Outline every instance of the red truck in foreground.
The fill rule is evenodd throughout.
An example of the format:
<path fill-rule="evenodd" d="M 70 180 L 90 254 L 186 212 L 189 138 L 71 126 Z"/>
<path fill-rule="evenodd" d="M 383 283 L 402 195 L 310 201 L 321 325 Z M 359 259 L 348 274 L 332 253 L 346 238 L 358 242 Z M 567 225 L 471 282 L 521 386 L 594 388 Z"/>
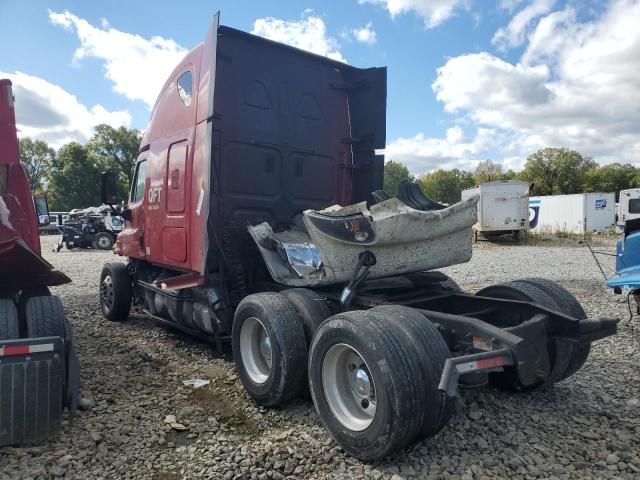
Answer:
<path fill-rule="evenodd" d="M 153 109 L 150 123 L 141 143 L 128 203 L 122 212 L 126 224 L 113 249 L 129 261 L 105 264 L 99 280 L 102 312 L 110 320 L 123 321 L 135 303 L 151 318 L 218 343 L 230 338 L 238 374 L 249 395 L 260 405 L 277 406 L 309 390 L 322 422 L 344 450 L 363 460 L 377 460 L 415 441 L 437 434 L 449 420 L 458 383 L 479 384 L 488 382 L 510 390 L 529 390 L 560 381 L 577 372 L 587 359 L 592 341 L 615 333 L 617 320 L 589 319 L 569 291 L 545 279 L 530 279 L 487 287 L 473 295 L 463 292 L 452 279 L 434 269 L 470 260 L 472 226 L 476 219 L 477 196 L 446 207 L 425 197 L 416 184 L 404 182 L 395 198 L 381 191 L 384 160 L 375 150 L 385 147 L 386 69 L 361 69 L 219 25 L 217 15 L 205 40 L 187 55 L 168 78 Z M 115 176 L 108 171 L 103 177 L 103 202 L 115 204 Z"/>
<path fill-rule="evenodd" d="M 27 176 L 19 160 L 19 156 L 12 86 L 10 80 L 0 80 L 0 446 L 34 443 L 48 438 L 58 430 L 64 408 L 74 411 L 77 405 L 79 390 L 79 366 L 74 347 L 71 328 L 65 317 L 61 300 L 50 292 L 48 287 L 67 283 L 72 281 L 40 256 L 39 218 L 49 220 L 45 196 L 32 197 Z"/>

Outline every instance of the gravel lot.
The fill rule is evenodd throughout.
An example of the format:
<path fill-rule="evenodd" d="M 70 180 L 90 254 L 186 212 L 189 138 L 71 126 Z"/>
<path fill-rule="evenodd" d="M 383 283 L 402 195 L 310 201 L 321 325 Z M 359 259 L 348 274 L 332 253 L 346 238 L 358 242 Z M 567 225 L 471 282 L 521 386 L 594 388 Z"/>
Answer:
<path fill-rule="evenodd" d="M 85 407 L 76 417 L 66 420 L 59 438 L 36 447 L 0 449 L 0 478 L 108 478 L 172 480 L 181 479 L 381 478 L 506 479 L 640 478 L 640 381 L 637 365 L 640 361 L 639 323 L 622 324 L 618 336 L 596 343 L 585 367 L 573 377 L 546 391 L 514 396 L 490 389 L 463 390 L 459 398 L 455 415 L 442 433 L 378 464 L 366 465 L 344 454 L 323 429 L 310 400 L 298 400 L 281 410 L 258 409 L 247 397 L 234 371 L 228 346 L 222 356 L 209 346 L 168 328 L 158 326 L 134 311 L 128 323 L 112 324 L 102 318 L 97 303 L 97 284 L 102 263 L 116 259 L 110 252 L 79 251 L 50 253 L 55 237 L 43 237 L 45 257 L 74 280 L 72 284 L 55 289 L 62 298 L 69 318 L 74 323 L 82 370 Z M 473 291 L 493 283 L 528 276 L 541 276 L 557 281 L 577 295 L 589 315 L 628 318 L 626 297 L 614 295 L 604 287 L 603 280 L 586 248 L 575 246 L 550 247 L 480 244 L 470 263 L 446 269 L 463 287 Z M 182 385 L 182 381 L 193 378 L 211 379 L 210 386 L 198 391 Z M 179 433 L 164 422 L 168 414 L 188 428 Z M 605 264 L 613 267 L 613 258 L 604 256 Z"/>

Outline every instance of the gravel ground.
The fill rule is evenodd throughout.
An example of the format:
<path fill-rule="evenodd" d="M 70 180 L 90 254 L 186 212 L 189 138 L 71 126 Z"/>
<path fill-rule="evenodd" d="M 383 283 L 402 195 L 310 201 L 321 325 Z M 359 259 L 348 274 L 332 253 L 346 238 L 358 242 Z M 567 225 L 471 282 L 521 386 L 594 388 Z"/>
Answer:
<path fill-rule="evenodd" d="M 256 407 L 245 394 L 232 365 L 228 346 L 222 356 L 208 345 L 151 322 L 135 311 L 128 322 L 114 325 L 101 317 L 97 303 L 97 283 L 102 264 L 115 258 L 110 252 L 79 251 L 50 253 L 55 237 L 43 238 L 45 257 L 72 278 L 74 283 L 56 289 L 74 326 L 82 368 L 84 407 L 74 418 L 65 420 L 60 437 L 37 447 L 0 449 L 0 478 L 108 478 L 169 480 L 202 478 L 221 479 L 278 479 L 285 478 L 370 479 L 529 479 L 640 478 L 640 378 L 634 365 L 640 362 L 638 323 L 622 324 L 619 335 L 596 343 L 585 367 L 573 377 L 546 391 L 513 395 L 485 388 L 461 391 L 453 419 L 441 434 L 374 465 L 364 464 L 344 454 L 321 426 L 311 401 L 299 399 L 283 409 L 268 410 Z M 527 276 L 541 276 L 558 281 L 577 296 L 590 316 L 629 318 L 625 297 L 615 296 L 604 287 L 602 277 L 585 247 L 572 246 L 552 247 L 479 244 L 471 262 L 445 270 L 465 288 L 474 291 L 489 284 Z M 206 389 L 194 390 L 182 385 L 183 379 L 204 378 L 212 381 Z M 165 423 L 165 416 L 172 415 L 187 429 L 178 432 Z M 605 256 L 605 264 L 612 268 L 614 259 Z"/>

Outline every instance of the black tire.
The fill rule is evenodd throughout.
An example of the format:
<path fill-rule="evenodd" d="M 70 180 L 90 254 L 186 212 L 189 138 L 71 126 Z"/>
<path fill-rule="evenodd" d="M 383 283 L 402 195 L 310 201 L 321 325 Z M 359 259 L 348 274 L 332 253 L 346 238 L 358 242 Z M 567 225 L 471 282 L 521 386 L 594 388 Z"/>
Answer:
<path fill-rule="evenodd" d="M 75 248 L 75 244 L 72 242 L 64 242 L 65 248 L 68 250 L 73 250 L 71 249 Z"/>
<path fill-rule="evenodd" d="M 234 361 L 238 375 L 249 395 L 259 404 L 266 406 L 276 406 L 304 393 L 307 385 L 307 373 L 306 369 L 307 349 L 303 324 L 293 303 L 285 296 L 278 293 L 267 292 L 249 295 L 240 302 L 234 316 L 232 332 L 232 345 Z M 265 336 L 270 346 L 269 355 L 262 355 L 258 347 L 252 350 L 252 331 Z"/>
<path fill-rule="evenodd" d="M 430 382 L 431 377 L 422 364 L 423 357 L 418 353 L 419 343 L 414 338 L 414 329 L 409 327 L 418 321 L 410 314 L 404 324 L 396 324 L 392 318 L 406 314 L 396 310 L 373 309 L 366 311 L 352 311 L 332 316 L 323 323 L 314 336 L 309 357 L 309 382 L 313 400 L 322 422 L 343 449 L 360 460 L 369 461 L 379 460 L 404 447 L 425 433 L 425 427 L 435 414 L 428 409 L 432 405 L 434 385 Z M 367 379 L 373 380 L 373 396 L 368 396 L 375 405 L 375 414 L 364 423 L 357 423 L 353 426 L 348 422 L 339 419 L 348 417 L 337 414 L 328 399 L 347 391 L 338 385 L 324 383 L 324 369 L 328 369 L 327 375 L 331 375 L 331 367 L 324 366 L 333 364 L 334 352 L 343 350 L 352 351 L 363 361 L 358 368 L 359 372 L 366 371 Z M 350 400 L 346 393 L 344 403 L 350 402 L 353 406 L 361 404 L 364 412 L 372 406 L 365 397 L 359 404 L 354 393 Z M 348 370 L 342 369 L 329 381 L 345 381 L 355 364 L 349 366 Z M 333 386 L 334 394 L 326 391 Z"/>
<path fill-rule="evenodd" d="M 118 262 L 106 263 L 101 271 L 99 293 L 100 291 L 100 304 L 104 317 L 111 321 L 124 321 L 128 316 L 130 311 L 132 298 L 132 290 L 131 281 L 125 264 Z"/>
<path fill-rule="evenodd" d="M 567 289 L 552 281 L 541 278 L 527 278 L 520 281 L 534 285 L 546 293 L 553 298 L 559 307 L 561 312 L 569 316 L 579 319 L 587 319 L 586 313 L 576 298 Z M 591 342 L 582 342 L 575 344 L 570 344 L 572 351 L 570 362 L 566 370 L 559 380 L 563 380 L 573 375 L 582 368 L 586 362 L 590 353 L 591 346 Z"/>
<path fill-rule="evenodd" d="M 505 283 L 493 285 L 482 289 L 476 293 L 477 296 L 533 302 L 544 307 L 560 311 L 560 308 L 552 297 L 539 288 L 529 283 L 518 281 L 513 281 Z M 525 385 L 520 381 L 517 368 L 513 366 L 508 366 L 501 372 L 490 373 L 491 383 L 499 388 L 510 391 L 525 392 L 532 391 L 544 385 L 544 380 L 530 385 Z M 550 357 L 550 374 L 546 382 L 551 384 L 557 382 L 568 366 L 570 360 L 571 352 L 567 351 L 566 342 L 553 341 L 548 345 Z"/>
<path fill-rule="evenodd" d="M 75 343 L 72 326 L 69 321 L 65 319 L 66 354 L 67 376 L 65 390 L 65 406 L 68 407 L 71 414 L 75 413 L 78 407 L 80 395 L 80 371 L 79 360 L 75 348 Z"/>
<path fill-rule="evenodd" d="M 281 291 L 280 293 L 286 296 L 294 305 L 298 313 L 303 325 L 307 346 L 309 346 L 315 332 L 322 322 L 331 316 L 331 312 L 324 298 L 314 291 L 306 288 L 295 288 Z"/>
<path fill-rule="evenodd" d="M 377 307 L 373 309 L 376 314 L 380 313 L 395 324 L 407 330 L 408 337 L 413 338 L 416 345 L 414 353 L 419 356 L 419 362 L 422 367 L 420 382 L 428 386 L 427 397 L 428 404 L 421 427 L 415 439 L 419 440 L 436 435 L 446 426 L 453 412 L 454 400 L 438 389 L 439 384 L 444 368 L 446 360 L 452 355 L 443 337 L 436 326 L 426 317 L 411 307 L 395 305 Z"/>
<path fill-rule="evenodd" d="M 95 238 L 92 243 L 92 246 L 94 249 L 109 250 L 113 247 L 114 242 L 114 238 L 110 233 L 104 232 L 100 232 L 96 234 Z"/>
<path fill-rule="evenodd" d="M 19 295 L 17 303 L 18 307 L 18 314 L 20 319 L 26 319 L 26 304 L 28 299 L 32 297 L 41 296 L 50 296 L 51 293 L 48 287 L 45 286 L 22 290 Z M 26 321 L 21 322 L 21 335 L 24 337 L 29 337 L 26 325 Z"/>
<path fill-rule="evenodd" d="M 19 329 L 19 319 L 18 312 L 15 302 L 10 298 L 0 298 L 0 340 L 11 340 L 20 338 Z"/>
<path fill-rule="evenodd" d="M 56 296 L 48 295 L 50 296 L 32 296 L 26 299 L 24 306 L 24 310 L 27 338 L 33 338 L 55 336 L 66 338 L 65 325 L 65 316 L 63 306 L 61 300 Z"/>

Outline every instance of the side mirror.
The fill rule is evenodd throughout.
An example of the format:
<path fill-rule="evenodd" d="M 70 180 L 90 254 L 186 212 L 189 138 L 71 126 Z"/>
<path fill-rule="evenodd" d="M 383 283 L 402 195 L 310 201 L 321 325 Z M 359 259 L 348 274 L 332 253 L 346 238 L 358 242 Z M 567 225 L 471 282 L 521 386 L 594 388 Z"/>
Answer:
<path fill-rule="evenodd" d="M 46 195 L 34 195 L 33 199 L 39 226 L 46 226 L 50 224 L 49 216 L 49 212 L 47 200 Z"/>
<path fill-rule="evenodd" d="M 101 178 L 101 203 L 111 206 L 117 202 L 117 187 L 116 174 L 112 171 L 107 171 L 102 173 Z"/>

